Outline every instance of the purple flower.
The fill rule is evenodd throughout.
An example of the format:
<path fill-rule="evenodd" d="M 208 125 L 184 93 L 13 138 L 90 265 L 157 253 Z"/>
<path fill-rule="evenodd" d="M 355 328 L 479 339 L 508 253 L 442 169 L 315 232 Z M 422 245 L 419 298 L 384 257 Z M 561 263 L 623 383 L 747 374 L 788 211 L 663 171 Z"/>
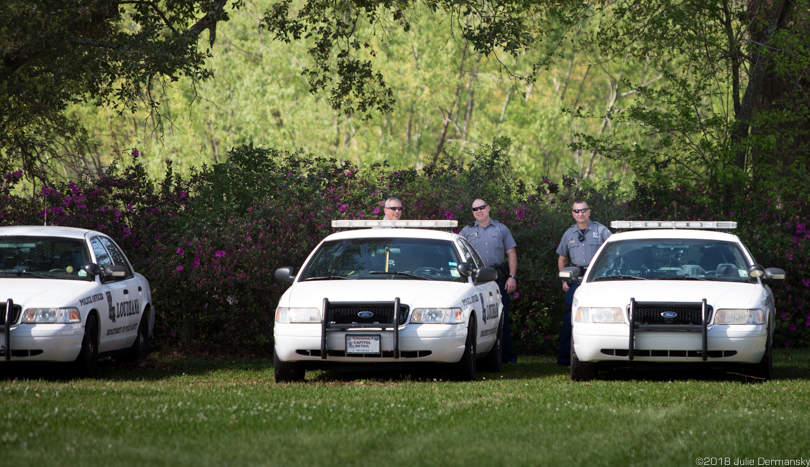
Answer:
<path fill-rule="evenodd" d="M 224 250 L 217 250 L 215 253 L 215 257 L 218 258 L 224 257 L 225 255 L 226 254 Z"/>
<path fill-rule="evenodd" d="M 136 149 L 133 149 L 132 154 L 133 157 L 135 158 L 139 157 L 140 152 Z"/>
<path fill-rule="evenodd" d="M 177 254 L 181 256 L 183 256 L 185 253 L 183 249 L 179 247 L 178 247 L 176 251 Z"/>
<path fill-rule="evenodd" d="M 789 253 L 787 253 L 786 256 L 789 261 L 792 261 L 793 259 L 793 254 Z"/>
<path fill-rule="evenodd" d="M 183 271 L 184 269 L 182 265 L 178 265 L 180 266 L 177 266 L 176 270 L 179 271 Z"/>
<path fill-rule="evenodd" d="M 515 292 L 513 295 L 514 300 L 515 299 L 519 298 L 520 295 L 519 292 Z"/>
<path fill-rule="evenodd" d="M 346 204 L 342 204 L 340 207 L 339 211 L 342 213 L 346 211 L 347 206 Z"/>

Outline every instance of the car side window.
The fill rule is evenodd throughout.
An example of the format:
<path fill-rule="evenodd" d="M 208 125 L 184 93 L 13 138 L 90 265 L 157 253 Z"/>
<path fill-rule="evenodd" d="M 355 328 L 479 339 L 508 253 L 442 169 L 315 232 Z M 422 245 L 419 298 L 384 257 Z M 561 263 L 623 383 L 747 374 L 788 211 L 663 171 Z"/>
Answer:
<path fill-rule="evenodd" d="M 106 248 L 113 260 L 114 264 L 118 265 L 125 266 L 127 270 L 127 278 L 132 277 L 132 271 L 123 253 L 114 242 L 110 239 L 106 237 L 97 237 Z"/>
<path fill-rule="evenodd" d="M 112 260 L 109 254 L 100 241 L 98 237 L 93 237 L 90 241 L 92 247 L 96 258 L 96 262 L 102 270 L 107 266 L 112 264 Z"/>
<path fill-rule="evenodd" d="M 461 251 L 464 257 L 465 261 L 475 268 L 479 268 L 484 266 L 483 262 L 473 247 L 468 242 L 466 239 L 460 237 L 458 240 Z"/>

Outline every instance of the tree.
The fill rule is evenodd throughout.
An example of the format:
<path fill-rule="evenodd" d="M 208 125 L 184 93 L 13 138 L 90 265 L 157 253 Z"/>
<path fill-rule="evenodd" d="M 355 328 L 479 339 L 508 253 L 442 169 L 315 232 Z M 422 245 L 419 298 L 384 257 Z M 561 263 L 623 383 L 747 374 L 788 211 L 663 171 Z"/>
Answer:
<path fill-rule="evenodd" d="M 372 62 L 377 52 L 369 46 L 369 38 L 362 36 L 360 32 L 385 35 L 395 30 L 411 31 L 411 12 L 423 6 L 434 12 L 445 27 L 455 28 L 477 53 L 488 56 L 498 50 L 516 56 L 536 45 L 545 35 L 542 25 L 536 28 L 535 19 L 556 19 L 569 26 L 586 7 L 585 3 L 552 0 L 540 2 L 523 2 L 511 0 L 497 0 L 490 2 L 439 0 L 391 2 L 387 0 L 351 1 L 337 3 L 321 0 L 306 0 L 303 4 L 289 0 L 280 0 L 273 3 L 266 13 L 262 23 L 278 40 L 285 42 L 305 40 L 312 41 L 309 53 L 315 65 L 304 70 L 312 92 L 328 90 L 332 107 L 349 115 L 359 113 L 366 117 L 375 112 L 389 112 L 395 99 L 384 76 Z"/>
<path fill-rule="evenodd" d="M 627 83 L 640 96 L 635 104 L 607 117 L 616 120 L 632 121 L 641 126 L 654 143 L 649 145 L 618 143 L 610 138 L 596 138 L 583 135 L 581 145 L 630 162 L 642 178 L 668 186 L 673 182 L 695 182 L 724 187 L 728 200 L 736 193 L 753 189 L 807 198 L 807 161 L 810 130 L 808 115 L 810 83 L 810 41 L 807 0 L 766 0 L 705 2 L 701 0 L 666 1 L 620 0 L 595 13 L 603 20 L 597 44 L 605 56 L 630 53 L 638 61 L 649 61 L 663 71 L 664 79 L 653 87 L 643 83 Z M 794 180 L 790 185 L 782 183 L 786 176 Z"/>
<path fill-rule="evenodd" d="M 240 6 L 241 0 L 170 0 L 166 1 L 86 0 L 79 3 L 67 0 L 4 0 L 0 5 L 0 54 L 0 169 L 22 166 L 28 176 L 45 180 L 55 175 L 57 169 L 79 171 L 82 154 L 92 142 L 81 122 L 65 112 L 69 104 L 83 100 L 112 105 L 120 112 L 134 109 L 143 103 L 155 110 L 158 103 L 153 91 L 167 82 L 175 81 L 183 75 L 200 81 L 211 76 L 211 71 L 205 67 L 209 49 L 201 49 L 197 39 L 207 30 L 209 47 L 215 41 L 217 24 L 229 19 L 228 12 Z"/>

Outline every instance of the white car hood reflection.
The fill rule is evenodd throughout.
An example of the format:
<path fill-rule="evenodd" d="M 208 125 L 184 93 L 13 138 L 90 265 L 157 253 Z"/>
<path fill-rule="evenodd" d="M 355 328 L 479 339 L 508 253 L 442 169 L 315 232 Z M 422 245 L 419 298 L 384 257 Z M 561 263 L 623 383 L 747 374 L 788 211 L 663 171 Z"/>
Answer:
<path fill-rule="evenodd" d="M 34 279 L 19 279 L 2 277 L 0 281 L 0 299 L 4 299 L 0 306 L 5 309 L 5 300 L 12 299 L 16 305 L 27 307 L 35 306 L 54 307 L 77 305 L 78 300 L 85 297 L 89 292 L 97 286 L 96 282 L 72 280 L 65 280 L 38 278 Z"/>
<path fill-rule="evenodd" d="M 722 303 L 723 308 L 746 308 L 760 306 L 759 302 L 761 298 L 755 293 L 759 290 L 758 284 L 704 281 L 633 280 L 629 281 L 608 281 L 583 284 L 576 291 L 574 299 L 577 306 L 619 307 L 623 309 L 630 303 L 630 299 L 634 298 L 637 302 L 656 302 L 699 303 L 705 298 L 708 304 Z"/>
<path fill-rule="evenodd" d="M 291 302 L 296 307 L 312 307 L 321 308 L 325 297 L 331 302 L 393 302 L 396 297 L 400 297 L 400 303 L 408 305 L 411 309 L 421 307 L 442 307 L 461 306 L 461 300 L 474 293 L 475 289 L 467 283 L 419 280 L 400 280 L 342 280 L 301 282 L 296 284 L 284 294 L 278 306 L 290 306 Z"/>

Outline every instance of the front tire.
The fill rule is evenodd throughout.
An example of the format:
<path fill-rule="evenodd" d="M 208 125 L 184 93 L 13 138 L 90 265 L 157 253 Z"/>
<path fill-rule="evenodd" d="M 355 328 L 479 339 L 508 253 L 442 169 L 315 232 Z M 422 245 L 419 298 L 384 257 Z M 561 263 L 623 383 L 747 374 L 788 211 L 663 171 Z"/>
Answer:
<path fill-rule="evenodd" d="M 476 368 L 476 339 L 475 316 L 471 315 L 467 330 L 467 336 L 465 344 L 464 352 L 459 362 L 455 364 L 454 371 L 454 379 L 458 381 L 470 381 L 475 378 Z"/>
<path fill-rule="evenodd" d="M 287 362 L 280 360 L 274 348 L 274 364 L 273 366 L 275 382 L 279 383 L 286 382 L 303 382 L 305 379 L 305 370 L 300 362 Z"/>
<path fill-rule="evenodd" d="M 496 335 L 496 340 L 493 347 L 487 355 L 481 362 L 481 368 L 483 371 L 494 372 L 501 372 L 503 361 L 503 320 L 501 320 Z"/>
<path fill-rule="evenodd" d="M 751 365 L 753 372 L 753 376 L 762 380 L 767 381 L 771 379 L 773 375 L 772 348 L 772 341 L 769 333 L 769 336 L 766 345 L 766 350 L 761 361 L 757 364 Z"/>
<path fill-rule="evenodd" d="M 598 370 L 597 363 L 593 362 L 580 362 L 574 350 L 574 343 L 573 336 L 572 334 L 571 346 L 570 363 L 571 381 L 589 381 L 598 378 Z"/>
<path fill-rule="evenodd" d="M 85 326 L 85 330 L 82 342 L 81 350 L 77 358 L 74 362 L 74 368 L 77 376 L 85 378 L 95 378 L 98 370 L 98 323 L 94 314 L 89 315 Z"/>
<path fill-rule="evenodd" d="M 124 361 L 135 361 L 139 359 L 143 359 L 148 356 L 149 350 L 148 320 L 145 315 L 141 321 L 138 328 L 138 333 L 135 340 L 130 348 L 124 356 Z"/>

